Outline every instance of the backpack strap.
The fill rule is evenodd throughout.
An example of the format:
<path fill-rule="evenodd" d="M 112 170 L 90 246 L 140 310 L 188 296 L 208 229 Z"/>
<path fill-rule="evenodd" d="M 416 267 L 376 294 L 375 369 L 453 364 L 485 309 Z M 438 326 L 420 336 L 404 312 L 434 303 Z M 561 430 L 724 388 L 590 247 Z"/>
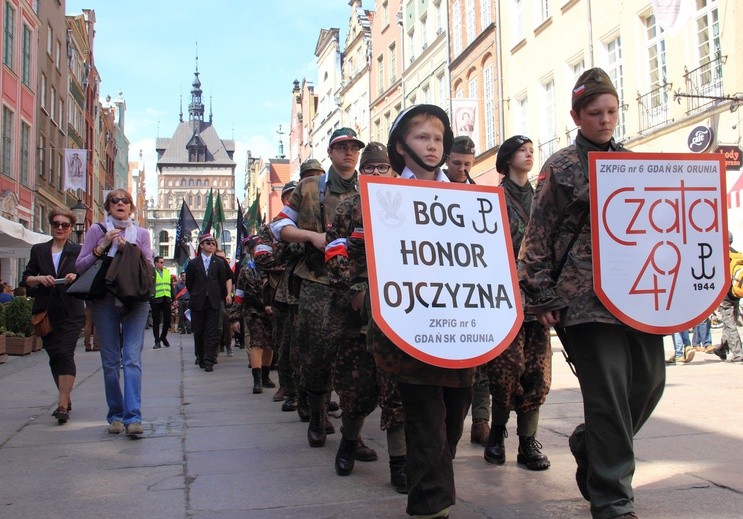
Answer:
<path fill-rule="evenodd" d="M 322 175 L 321 175 L 318 181 L 318 190 L 320 210 L 322 220 L 323 224 L 323 228 L 325 226 L 324 213 L 324 200 L 327 187 L 327 173 Z"/>

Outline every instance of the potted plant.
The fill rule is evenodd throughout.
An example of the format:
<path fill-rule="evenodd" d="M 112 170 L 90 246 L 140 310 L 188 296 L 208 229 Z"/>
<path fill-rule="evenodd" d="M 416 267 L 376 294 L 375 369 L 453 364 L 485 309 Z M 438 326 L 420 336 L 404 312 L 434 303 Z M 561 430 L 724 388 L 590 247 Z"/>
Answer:
<path fill-rule="evenodd" d="M 9 355 L 26 355 L 31 353 L 33 344 L 33 328 L 31 324 L 31 303 L 26 297 L 17 297 L 6 305 L 4 314 L 6 327 L 8 331 L 6 333 L 6 350 Z"/>

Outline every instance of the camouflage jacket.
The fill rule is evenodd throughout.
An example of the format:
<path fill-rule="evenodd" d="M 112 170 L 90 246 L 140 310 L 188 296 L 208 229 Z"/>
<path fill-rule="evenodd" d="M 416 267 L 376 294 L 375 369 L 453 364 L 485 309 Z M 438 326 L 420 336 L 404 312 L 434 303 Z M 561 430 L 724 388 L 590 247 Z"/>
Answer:
<path fill-rule="evenodd" d="M 262 271 L 267 272 L 268 282 L 271 287 L 273 294 L 271 302 L 276 302 L 286 304 L 298 304 L 298 298 L 288 290 L 289 277 L 294 268 L 303 255 L 304 249 L 303 244 L 285 242 L 275 239 L 268 224 L 265 224 L 258 229 L 258 241 L 254 253 L 254 260 L 257 267 Z"/>
<path fill-rule="evenodd" d="M 328 244 L 326 248 L 326 266 L 330 285 L 336 288 L 336 296 L 333 301 L 334 308 L 341 308 L 343 304 L 350 305 L 351 298 L 360 291 L 367 291 L 366 271 L 367 267 L 361 200 L 359 195 L 343 202 L 338 208 L 332 225 L 328 232 Z M 407 354 L 383 334 L 372 320 L 367 325 L 367 342 L 374 355 L 378 368 L 393 375 L 399 380 L 413 384 L 434 385 L 448 387 L 470 387 L 473 383 L 475 368 L 459 369 L 440 368 L 421 361 Z M 370 317 L 369 298 L 366 298 L 367 310 L 363 313 Z M 342 326 L 350 327 L 352 321 L 344 320 Z M 339 311 L 337 320 L 343 319 L 343 314 Z M 347 315 L 348 320 L 353 316 Z"/>
<path fill-rule="evenodd" d="M 271 232 L 276 240 L 280 239 L 281 230 L 288 225 L 320 233 L 326 232 L 331 223 L 338 205 L 344 200 L 358 194 L 357 187 L 339 195 L 326 188 L 323 203 L 321 209 L 319 183 L 322 176 L 304 178 L 297 185 L 292 194 L 288 203 L 270 225 Z M 295 270 L 295 274 L 301 278 L 328 285 L 328 281 L 324 266 L 324 254 L 308 243 L 305 246 L 305 253 Z M 330 166 L 327 175 L 338 175 Z"/>
<path fill-rule="evenodd" d="M 526 183 L 532 195 L 532 198 L 526 207 L 520 207 L 518 201 L 519 193 L 515 192 L 519 187 L 513 182 L 504 177 L 500 185 L 507 193 L 514 191 L 513 196 L 505 195 L 506 209 L 509 225 L 512 244 L 513 248 L 514 260 L 518 261 L 518 255 L 529 218 L 531 210 L 533 198 L 533 190 L 530 183 Z M 537 318 L 532 314 L 524 314 L 524 321 L 533 321 Z M 521 289 L 521 298 L 522 302 L 527 301 Z"/>
<path fill-rule="evenodd" d="M 531 218 L 527 225 L 519 253 L 518 264 L 519 281 L 526 299 L 526 310 L 530 313 L 561 310 L 561 325 L 566 326 L 584 323 L 597 322 L 617 324 L 618 320 L 603 306 L 594 292 L 593 283 L 590 213 L 571 249 L 567 250 L 581 219 L 582 214 L 590 210 L 588 172 L 583 170 L 575 144 L 558 151 L 549 158 L 541 170 L 532 206 Z M 567 259 L 560 274 L 555 272 L 566 253 Z"/>
<path fill-rule="evenodd" d="M 266 300 L 270 292 L 268 288 L 268 279 L 266 274 L 257 268 L 254 262 L 250 261 L 240 270 L 235 291 L 235 297 L 232 305 L 228 311 L 230 320 L 240 320 L 243 316 L 254 315 L 265 315 L 265 307 L 270 305 L 270 301 Z"/>

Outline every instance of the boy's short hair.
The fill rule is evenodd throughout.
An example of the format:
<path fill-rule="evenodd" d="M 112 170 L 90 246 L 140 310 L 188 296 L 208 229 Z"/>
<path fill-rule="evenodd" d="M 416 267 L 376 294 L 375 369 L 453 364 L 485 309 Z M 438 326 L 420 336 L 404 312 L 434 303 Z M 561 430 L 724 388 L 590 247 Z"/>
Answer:
<path fill-rule="evenodd" d="M 408 134 L 411 126 L 414 122 L 431 118 L 435 118 L 439 120 L 443 126 L 444 146 L 443 156 L 437 167 L 443 164 L 450 153 L 453 145 L 454 137 L 448 115 L 443 109 L 435 105 L 425 104 L 411 106 L 399 113 L 390 130 L 387 146 L 387 150 L 391 166 L 395 172 L 400 173 L 404 170 L 405 166 L 404 158 L 397 152 L 396 145 L 399 141 L 404 141 Z"/>

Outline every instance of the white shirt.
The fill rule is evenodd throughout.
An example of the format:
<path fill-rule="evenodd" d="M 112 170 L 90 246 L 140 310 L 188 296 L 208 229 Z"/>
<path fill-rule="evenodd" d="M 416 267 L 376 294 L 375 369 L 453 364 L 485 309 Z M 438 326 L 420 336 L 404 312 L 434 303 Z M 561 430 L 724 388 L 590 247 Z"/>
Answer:
<path fill-rule="evenodd" d="M 436 173 L 435 181 L 440 182 L 451 182 L 441 168 L 437 168 Z M 400 178 L 413 179 L 418 179 L 414 173 L 406 166 L 403 171 L 400 175 Z"/>
<path fill-rule="evenodd" d="M 202 253 L 201 255 L 204 266 L 206 272 L 208 272 L 209 266 L 211 259 L 211 255 L 206 255 Z"/>

